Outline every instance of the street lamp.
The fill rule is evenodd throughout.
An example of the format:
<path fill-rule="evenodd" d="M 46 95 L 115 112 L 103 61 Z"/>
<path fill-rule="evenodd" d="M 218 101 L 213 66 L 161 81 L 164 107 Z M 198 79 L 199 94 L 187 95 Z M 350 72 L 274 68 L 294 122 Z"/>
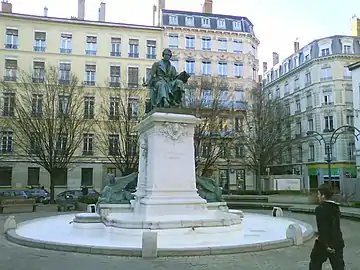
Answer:
<path fill-rule="evenodd" d="M 353 132 L 357 141 L 360 134 L 360 129 L 350 125 L 343 125 L 336 129 L 331 133 L 331 136 L 329 141 L 326 140 L 323 135 L 316 131 L 307 131 L 307 136 L 311 136 L 315 137 L 320 144 L 321 146 L 321 140 L 322 142 L 323 140 L 325 148 L 326 156 L 325 162 L 326 160 L 328 167 L 328 176 L 331 186 L 332 184 L 331 170 L 332 154 L 332 147 L 336 142 L 337 138 L 343 133 L 349 132 Z M 355 135 L 355 130 L 359 133 L 358 135 Z M 342 131 L 340 130 L 343 129 Z"/>

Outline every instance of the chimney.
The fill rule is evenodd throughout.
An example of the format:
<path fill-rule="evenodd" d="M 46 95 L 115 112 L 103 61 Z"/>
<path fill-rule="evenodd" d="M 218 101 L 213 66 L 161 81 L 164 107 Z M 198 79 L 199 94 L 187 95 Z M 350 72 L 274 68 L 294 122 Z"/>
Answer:
<path fill-rule="evenodd" d="M 355 14 L 352 18 L 352 35 L 355 36 L 359 37 L 360 35 L 360 20 Z"/>
<path fill-rule="evenodd" d="M 48 17 L 48 9 L 45 5 L 44 10 L 44 17 Z"/>
<path fill-rule="evenodd" d="M 12 13 L 12 3 L 9 3 L 8 0 L 2 0 L 1 5 L 1 9 L 3 13 Z"/>
<path fill-rule="evenodd" d="M 162 20 L 161 18 L 162 14 L 162 10 L 165 9 L 165 0 L 158 0 L 158 26 L 161 26 L 162 24 Z"/>
<path fill-rule="evenodd" d="M 203 3 L 203 8 L 202 12 L 205 13 L 212 13 L 213 9 L 213 1 L 211 0 L 205 0 L 204 5 Z"/>
<path fill-rule="evenodd" d="M 99 14 L 99 19 L 97 19 L 101 22 L 105 22 L 106 5 L 104 2 L 103 2 L 100 3 Z"/>
<path fill-rule="evenodd" d="M 267 66 L 267 62 L 263 62 L 263 73 L 267 72 L 268 67 Z"/>
<path fill-rule="evenodd" d="M 85 0 L 78 0 L 78 20 L 84 20 L 85 18 Z"/>
<path fill-rule="evenodd" d="M 155 5 L 153 5 L 153 26 L 156 26 L 156 16 L 157 6 Z"/>
<path fill-rule="evenodd" d="M 275 52 L 272 53 L 273 57 L 273 66 L 277 65 L 279 62 L 279 54 Z"/>
<path fill-rule="evenodd" d="M 298 53 L 299 51 L 299 42 L 297 39 L 294 43 L 294 53 Z"/>

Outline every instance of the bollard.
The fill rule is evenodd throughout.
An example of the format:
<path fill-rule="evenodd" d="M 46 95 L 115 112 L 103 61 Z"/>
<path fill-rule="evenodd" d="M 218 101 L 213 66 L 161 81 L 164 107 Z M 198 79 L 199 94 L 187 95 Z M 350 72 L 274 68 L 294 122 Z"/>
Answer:
<path fill-rule="evenodd" d="M 10 216 L 5 220 L 4 227 L 4 233 L 8 232 L 7 231 L 11 229 L 15 229 L 17 228 L 17 224 L 14 216 Z"/>
<path fill-rule="evenodd" d="M 142 258 L 156 258 L 157 256 L 157 232 L 149 231 L 145 231 L 147 232 L 143 232 L 142 237 Z"/>
<path fill-rule="evenodd" d="M 274 207 L 272 211 L 272 216 L 275 217 L 281 217 L 283 216 L 283 212 L 281 208 L 279 207 Z"/>
<path fill-rule="evenodd" d="M 92 213 L 96 213 L 96 205 L 94 204 L 89 204 L 87 207 L 87 212 Z"/>
<path fill-rule="evenodd" d="M 297 246 L 303 244 L 303 236 L 301 228 L 299 224 L 294 224 L 296 223 L 289 225 L 288 229 L 286 231 L 286 237 L 287 239 L 291 239 L 293 240 L 293 244 Z"/>

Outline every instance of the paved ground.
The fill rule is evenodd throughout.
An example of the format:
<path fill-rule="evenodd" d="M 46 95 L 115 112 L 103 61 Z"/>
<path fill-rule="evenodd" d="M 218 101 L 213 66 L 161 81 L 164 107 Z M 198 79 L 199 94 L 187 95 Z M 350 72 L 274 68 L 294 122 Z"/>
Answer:
<path fill-rule="evenodd" d="M 240 269 L 249 270 L 257 269 L 264 270 L 270 270 L 274 269 L 283 270 L 293 270 L 308 269 L 308 259 L 313 241 L 307 242 L 304 246 L 260 252 L 233 255 L 204 257 L 170 258 L 160 258 L 153 260 L 144 260 L 137 258 L 129 258 L 102 256 L 50 251 L 23 247 L 7 242 L 2 234 L 0 241 L 0 270 L 62 270 L 66 269 L 71 270 L 90 270 L 94 269 L 111 270 L 115 269 L 144 270 L 185 270 L 189 269 L 194 270 L 204 269 L 211 270 L 236 270 Z M 344 236 L 346 242 L 345 257 L 347 265 L 346 270 L 358 270 L 360 263 L 360 234 L 358 233 L 360 222 L 346 220 L 342 220 L 342 224 Z M 39 207 L 39 211 L 36 213 L 15 214 L 17 222 L 38 217 L 46 216 L 56 214 L 48 212 L 56 210 L 48 207 Z M 299 219 L 314 225 L 314 216 L 303 214 L 285 213 L 285 215 L 291 217 Z M 0 230 L 3 231 L 3 223 L 8 215 L 4 214 L 0 216 Z M 271 211 L 250 211 L 253 212 L 269 214 Z M 332 269 L 327 264 L 323 269 Z"/>

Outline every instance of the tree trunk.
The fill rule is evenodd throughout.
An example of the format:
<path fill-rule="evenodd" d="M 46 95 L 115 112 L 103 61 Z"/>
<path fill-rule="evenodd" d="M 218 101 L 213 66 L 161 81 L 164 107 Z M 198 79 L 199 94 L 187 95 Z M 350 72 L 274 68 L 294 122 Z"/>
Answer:
<path fill-rule="evenodd" d="M 55 188 L 54 177 L 52 173 L 50 173 L 50 203 L 53 204 L 55 203 Z"/>

